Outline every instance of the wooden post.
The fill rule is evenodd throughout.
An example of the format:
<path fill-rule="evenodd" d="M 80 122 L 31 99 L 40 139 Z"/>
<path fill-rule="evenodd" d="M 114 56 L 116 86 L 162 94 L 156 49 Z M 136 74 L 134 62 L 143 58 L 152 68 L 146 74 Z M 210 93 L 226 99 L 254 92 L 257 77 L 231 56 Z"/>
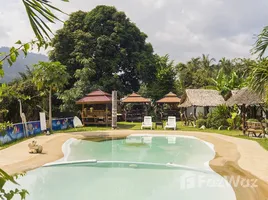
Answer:
<path fill-rule="evenodd" d="M 117 91 L 112 91 L 112 128 L 115 129 L 117 128 Z"/>
<path fill-rule="evenodd" d="M 145 114 L 147 117 L 148 114 L 148 110 L 147 105 L 148 104 L 144 103 L 145 107 Z M 142 117 L 144 117 L 143 115 Z"/>
<path fill-rule="evenodd" d="M 82 104 L 82 109 L 81 116 L 83 125 L 85 125 L 84 120 L 85 117 L 83 113 L 84 109 L 84 104 Z"/>
<path fill-rule="evenodd" d="M 246 132 L 245 127 L 246 129 L 246 108 L 244 103 L 241 108 L 242 112 L 242 119 L 243 129 L 242 127 L 243 131 L 244 136 Z"/>
<path fill-rule="evenodd" d="M 108 126 L 108 115 L 106 114 L 108 114 L 107 110 L 108 112 L 108 104 L 106 104 L 105 115 L 106 127 Z"/>

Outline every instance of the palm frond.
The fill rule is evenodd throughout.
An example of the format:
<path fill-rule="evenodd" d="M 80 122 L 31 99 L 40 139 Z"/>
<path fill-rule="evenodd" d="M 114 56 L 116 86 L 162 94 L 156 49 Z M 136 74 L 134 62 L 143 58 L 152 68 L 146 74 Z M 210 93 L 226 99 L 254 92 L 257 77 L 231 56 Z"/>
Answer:
<path fill-rule="evenodd" d="M 31 26 L 35 34 L 35 35 L 40 42 L 42 42 L 48 39 L 50 40 L 50 34 L 52 34 L 52 31 L 50 27 L 46 24 L 47 22 L 54 23 L 57 21 L 61 21 L 54 13 L 56 12 L 65 13 L 59 9 L 51 5 L 51 3 L 47 0 L 22 0 L 26 10 Z M 63 0 L 61 1 L 68 2 L 68 0 L 67 0 Z"/>
<path fill-rule="evenodd" d="M 251 50 L 251 53 L 254 54 L 258 54 L 259 58 L 261 58 L 264 54 L 268 46 L 268 26 L 267 26 L 263 28 L 262 32 L 258 35 L 257 34 L 257 39 L 254 46 Z"/>

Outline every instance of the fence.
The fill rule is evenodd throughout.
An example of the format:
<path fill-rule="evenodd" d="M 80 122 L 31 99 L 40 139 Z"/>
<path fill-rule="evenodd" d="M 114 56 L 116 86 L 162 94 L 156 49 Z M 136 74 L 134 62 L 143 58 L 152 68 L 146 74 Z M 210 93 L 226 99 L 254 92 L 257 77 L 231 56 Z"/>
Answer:
<path fill-rule="evenodd" d="M 21 123 L 16 123 L 18 124 L 13 124 L 13 126 L 8 128 L 4 132 L 0 133 L 0 145 L 3 144 L 9 143 L 11 142 L 25 137 L 25 133 L 23 124 Z M 56 119 L 52 120 L 52 130 L 56 131 L 58 130 L 62 130 L 70 128 L 73 128 L 73 117 L 69 117 L 71 118 L 66 118 Z M 42 132 L 40 126 L 40 121 L 34 121 L 30 122 L 27 122 L 28 133 L 26 134 L 29 136 L 37 135 L 41 133 Z"/>

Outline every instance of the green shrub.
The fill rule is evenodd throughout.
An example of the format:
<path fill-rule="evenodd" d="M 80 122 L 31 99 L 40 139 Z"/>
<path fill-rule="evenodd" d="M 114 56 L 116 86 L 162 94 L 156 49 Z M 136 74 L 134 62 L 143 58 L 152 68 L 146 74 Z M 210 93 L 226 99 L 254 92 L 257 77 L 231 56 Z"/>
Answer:
<path fill-rule="evenodd" d="M 198 119 L 196 122 L 197 127 L 199 128 L 204 125 L 206 128 L 207 124 L 206 126 L 207 123 L 205 119 Z"/>
<path fill-rule="evenodd" d="M 228 125 L 227 119 L 230 117 L 230 113 L 228 107 L 225 105 L 220 105 L 222 106 L 217 106 L 212 112 L 208 114 L 207 123 L 207 127 L 210 128 L 218 129 L 220 127 L 225 126 L 223 127 L 228 127 L 229 123 Z"/>
<path fill-rule="evenodd" d="M 197 119 L 204 119 L 205 118 L 203 113 L 202 112 L 198 112 Z"/>
<path fill-rule="evenodd" d="M 228 125 L 229 128 L 232 129 L 237 129 L 241 126 L 242 122 L 241 116 L 237 115 L 237 117 L 236 115 L 234 119 L 233 117 L 227 119 Z"/>

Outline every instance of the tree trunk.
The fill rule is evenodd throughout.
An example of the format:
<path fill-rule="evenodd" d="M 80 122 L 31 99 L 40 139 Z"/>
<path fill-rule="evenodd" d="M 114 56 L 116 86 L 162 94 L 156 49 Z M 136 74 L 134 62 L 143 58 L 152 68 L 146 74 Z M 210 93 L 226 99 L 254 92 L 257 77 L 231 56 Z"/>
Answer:
<path fill-rule="evenodd" d="M 50 88 L 49 95 L 49 121 L 48 126 L 51 132 L 52 130 L 52 88 Z"/>

